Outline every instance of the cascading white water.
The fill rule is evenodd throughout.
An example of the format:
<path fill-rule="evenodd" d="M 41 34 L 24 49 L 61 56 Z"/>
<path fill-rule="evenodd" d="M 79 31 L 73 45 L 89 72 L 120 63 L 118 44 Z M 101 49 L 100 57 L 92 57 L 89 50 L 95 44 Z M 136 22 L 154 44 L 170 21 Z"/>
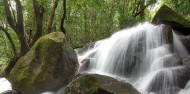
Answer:
<path fill-rule="evenodd" d="M 125 78 L 138 89 L 143 92 L 143 94 L 151 93 L 162 94 L 174 94 L 178 90 L 174 88 L 178 85 L 178 81 L 179 77 L 175 74 L 185 67 L 180 66 L 180 64 L 174 65 L 176 64 L 169 64 L 172 63 L 172 59 L 175 55 L 175 48 L 171 45 L 172 31 L 169 31 L 166 26 L 162 25 L 156 26 L 146 22 L 147 23 L 140 24 L 135 27 L 129 29 L 125 29 L 118 32 L 114 34 L 109 38 L 101 41 L 94 48 L 89 50 L 85 53 L 79 56 L 79 61 L 81 61 L 81 64 L 88 61 L 83 61 L 86 59 L 90 59 L 89 61 L 90 63 L 88 67 L 89 71 L 100 73 L 104 73 L 120 77 Z M 177 41 L 176 37 L 174 41 Z"/>

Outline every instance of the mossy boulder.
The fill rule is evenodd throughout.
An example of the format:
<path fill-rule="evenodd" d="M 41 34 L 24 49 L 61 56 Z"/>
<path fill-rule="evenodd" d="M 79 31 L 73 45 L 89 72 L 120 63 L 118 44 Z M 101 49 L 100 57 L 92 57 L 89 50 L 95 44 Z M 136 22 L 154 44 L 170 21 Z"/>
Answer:
<path fill-rule="evenodd" d="M 157 12 L 154 17 L 152 21 L 152 23 L 157 24 L 166 24 L 168 25 L 173 29 L 184 35 L 190 35 L 190 22 L 180 15 L 178 14 L 173 10 L 167 6 L 165 5 L 163 5 Z"/>
<path fill-rule="evenodd" d="M 67 42 L 64 34 L 60 32 L 55 32 L 50 34 L 49 34 L 42 37 L 34 44 L 27 54 L 19 59 L 14 67 L 11 71 L 8 78 L 9 80 L 12 84 L 13 89 L 22 93 L 23 94 L 40 94 L 41 92 L 48 91 L 54 91 L 60 88 L 69 82 L 75 74 L 76 71 L 78 67 L 78 62 L 76 54 L 74 51 Z"/>
<path fill-rule="evenodd" d="M 75 79 L 67 86 L 65 91 L 64 94 L 140 94 L 131 84 L 127 83 L 121 82 L 115 79 L 110 77 L 97 74 L 81 74 Z"/>

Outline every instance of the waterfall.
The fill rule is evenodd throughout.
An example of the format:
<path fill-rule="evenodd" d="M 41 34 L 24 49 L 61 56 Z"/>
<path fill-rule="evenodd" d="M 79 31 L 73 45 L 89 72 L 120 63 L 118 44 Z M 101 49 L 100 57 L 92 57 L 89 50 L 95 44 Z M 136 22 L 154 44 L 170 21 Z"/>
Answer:
<path fill-rule="evenodd" d="M 177 52 L 186 52 L 182 44 L 179 46 L 179 41 L 176 35 L 172 35 L 172 30 L 164 25 L 160 25 L 156 26 L 146 22 L 131 28 L 122 30 L 114 34 L 109 38 L 103 40 L 96 43 L 93 49 L 88 49 L 85 53 L 78 55 L 81 66 L 86 68 L 88 72 L 111 75 L 127 79 L 126 81 L 130 83 L 135 86 L 138 90 L 143 92 L 143 94 L 175 94 L 184 86 L 180 83 L 186 83 L 186 81 L 180 81 L 181 77 L 180 74 L 182 74 L 185 68 L 182 64 L 180 56 Z M 172 40 L 172 36 L 173 38 L 174 44 L 173 44 Z M 83 69 L 85 68 L 80 68 Z"/>

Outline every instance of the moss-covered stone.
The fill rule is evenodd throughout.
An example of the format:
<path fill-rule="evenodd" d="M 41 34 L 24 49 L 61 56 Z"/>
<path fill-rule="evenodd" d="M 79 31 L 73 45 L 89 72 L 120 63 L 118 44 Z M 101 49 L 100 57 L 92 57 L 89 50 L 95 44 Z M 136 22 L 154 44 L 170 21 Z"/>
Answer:
<path fill-rule="evenodd" d="M 157 24 L 166 24 L 170 26 L 171 28 L 172 26 L 172 29 L 176 30 L 185 35 L 190 35 L 190 22 L 184 18 L 180 15 L 178 14 L 173 10 L 165 5 L 163 5 L 157 12 L 154 17 L 152 21 L 152 23 Z"/>
<path fill-rule="evenodd" d="M 64 94 L 140 94 L 133 86 L 127 83 L 122 82 L 118 81 L 117 80 L 110 77 L 96 74 L 81 74 L 77 76 L 75 80 L 74 80 L 67 86 L 65 91 Z"/>
<path fill-rule="evenodd" d="M 37 41 L 27 54 L 19 59 L 15 66 L 10 73 L 8 80 L 12 83 L 13 89 L 14 89 L 24 94 L 38 94 L 45 91 L 54 91 L 58 89 L 64 85 L 69 82 L 70 78 L 71 80 L 76 71 L 78 66 L 76 53 L 74 51 L 69 45 L 66 41 L 64 34 L 59 32 L 56 32 L 49 34 L 42 37 Z"/>

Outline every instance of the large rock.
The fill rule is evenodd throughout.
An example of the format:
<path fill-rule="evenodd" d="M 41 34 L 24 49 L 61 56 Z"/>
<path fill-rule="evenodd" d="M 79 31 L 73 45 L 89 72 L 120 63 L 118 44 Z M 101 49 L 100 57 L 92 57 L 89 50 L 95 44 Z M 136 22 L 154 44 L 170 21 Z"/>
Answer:
<path fill-rule="evenodd" d="M 63 33 L 58 32 L 54 32 L 54 33 L 49 34 L 42 37 L 37 41 L 27 54 L 19 59 L 15 66 L 10 73 L 8 78 L 11 83 L 12 83 L 13 89 L 22 93 L 23 94 L 38 94 L 45 91 L 54 91 L 58 89 L 68 83 L 72 78 L 74 76 L 78 66 L 77 57 L 75 52 L 74 51 L 66 41 L 66 39 Z"/>
<path fill-rule="evenodd" d="M 83 74 L 79 76 L 74 80 L 67 86 L 64 94 L 140 94 L 133 86 L 128 83 L 121 82 L 116 80 L 116 79 L 106 76 L 95 74 Z"/>
<path fill-rule="evenodd" d="M 161 6 L 161 7 L 155 15 L 152 21 L 152 23 L 157 24 L 166 24 L 168 25 L 173 29 L 184 35 L 190 35 L 190 22 L 188 21 L 180 15 L 178 14 L 170 8 L 165 5 Z"/>

